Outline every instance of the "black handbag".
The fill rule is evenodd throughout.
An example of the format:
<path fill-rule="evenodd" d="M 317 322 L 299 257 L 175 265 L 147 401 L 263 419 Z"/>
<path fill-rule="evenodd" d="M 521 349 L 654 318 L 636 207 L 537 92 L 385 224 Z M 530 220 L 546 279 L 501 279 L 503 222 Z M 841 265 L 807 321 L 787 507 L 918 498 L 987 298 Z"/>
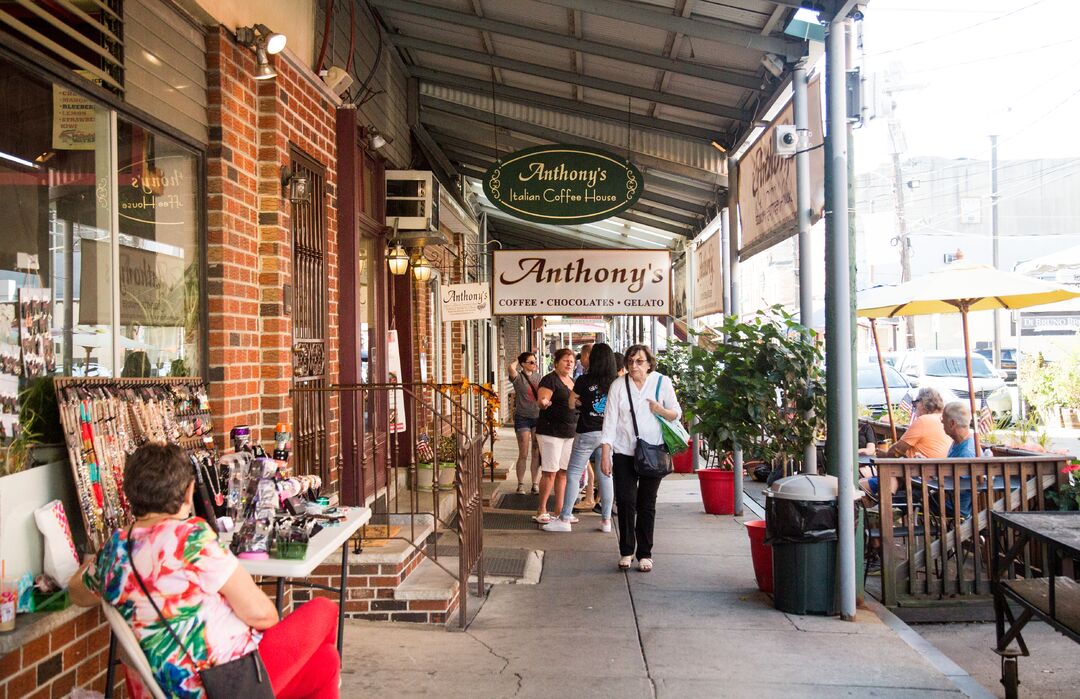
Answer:
<path fill-rule="evenodd" d="M 635 471 L 640 477 L 653 478 L 662 478 L 671 473 L 673 469 L 670 455 L 665 444 L 653 445 L 640 438 L 631 393 L 629 375 L 625 375 L 626 388 L 636 440 L 633 463 Z"/>
<path fill-rule="evenodd" d="M 208 699 L 230 699 L 234 697 L 243 697 L 247 699 L 274 699 L 274 692 L 258 649 L 226 663 L 199 670 L 198 674 Z M 164 616 L 135 568 L 131 545 L 131 532 L 129 528 L 127 545 L 131 570 L 142 591 L 150 602 L 165 628 L 196 667 L 198 663 Z"/>

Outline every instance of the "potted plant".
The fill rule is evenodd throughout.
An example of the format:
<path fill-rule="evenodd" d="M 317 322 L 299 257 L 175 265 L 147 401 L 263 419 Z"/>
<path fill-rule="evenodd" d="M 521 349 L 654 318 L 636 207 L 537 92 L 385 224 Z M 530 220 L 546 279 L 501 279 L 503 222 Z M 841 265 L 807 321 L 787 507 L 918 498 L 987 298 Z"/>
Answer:
<path fill-rule="evenodd" d="M 50 375 L 31 380 L 27 387 L 19 395 L 19 433 L 8 447 L 4 472 L 10 474 L 32 467 L 63 460 L 66 456 L 63 432 L 53 380 Z"/>
<path fill-rule="evenodd" d="M 686 406 L 696 399 L 697 391 L 697 384 L 689 367 L 692 344 L 681 341 L 670 341 L 666 348 L 657 354 L 657 371 L 671 379 L 677 397 L 681 405 Z M 689 440 L 689 448 L 682 452 L 672 456 L 673 471 L 677 473 L 693 473 L 693 450 L 694 436 Z M 685 415 L 683 421 L 689 432 L 694 432 Z"/>
<path fill-rule="evenodd" d="M 729 315 L 717 330 L 721 338 L 711 348 L 691 347 L 688 371 L 698 384 L 696 395 L 683 409 L 696 420 L 695 432 L 708 445 L 710 454 L 705 470 L 698 471 L 703 496 L 708 512 L 711 503 L 720 503 L 730 513 L 733 501 L 733 476 L 726 456 L 739 447 L 768 463 L 801 455 L 805 445 L 812 443 L 825 414 L 825 395 L 821 354 L 814 331 L 801 325 L 778 305 L 745 321 Z M 721 491 L 719 497 L 713 494 L 715 489 Z"/>
<path fill-rule="evenodd" d="M 1060 382 L 1067 378 L 1068 370 L 1063 371 L 1059 364 L 1067 364 L 1067 362 L 1056 364 L 1047 363 L 1040 352 L 1035 357 L 1022 361 L 1020 386 L 1023 397 L 1037 412 L 1047 427 L 1063 427 L 1062 410 L 1067 401 L 1066 394 L 1070 388 Z"/>

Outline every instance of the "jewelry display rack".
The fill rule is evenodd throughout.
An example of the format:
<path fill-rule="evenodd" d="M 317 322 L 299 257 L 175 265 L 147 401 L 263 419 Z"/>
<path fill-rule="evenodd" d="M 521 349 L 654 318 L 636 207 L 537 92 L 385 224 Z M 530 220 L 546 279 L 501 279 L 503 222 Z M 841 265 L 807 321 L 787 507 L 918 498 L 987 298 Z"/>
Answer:
<path fill-rule="evenodd" d="M 91 548 L 96 551 L 102 546 L 114 529 L 126 526 L 131 522 L 131 513 L 123 491 L 123 472 L 126 456 L 146 442 L 176 443 L 186 451 L 196 464 L 205 459 L 216 460 L 217 452 L 211 436 L 212 422 L 205 381 L 196 377 L 140 378 L 57 377 L 54 382 L 77 494 Z M 197 488 L 206 497 L 205 485 L 200 482 Z"/>

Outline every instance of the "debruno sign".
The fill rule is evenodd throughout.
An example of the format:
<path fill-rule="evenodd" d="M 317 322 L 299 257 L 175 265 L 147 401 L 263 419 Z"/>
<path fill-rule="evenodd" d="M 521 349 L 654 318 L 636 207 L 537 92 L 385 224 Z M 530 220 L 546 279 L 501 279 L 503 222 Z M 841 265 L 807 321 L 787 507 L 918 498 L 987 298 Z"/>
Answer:
<path fill-rule="evenodd" d="M 643 175 L 632 163 L 605 151 L 573 145 L 554 145 L 530 148 L 514 152 L 501 159 L 489 168 L 484 177 L 483 186 L 489 201 L 504 212 L 528 221 L 561 225 L 581 224 L 606 219 L 628 208 L 640 198 L 644 185 Z"/>
<path fill-rule="evenodd" d="M 671 260 L 669 251 L 635 250 L 548 250 L 496 250 L 493 254 L 492 298 L 494 315 L 581 315 L 594 316 L 604 314 L 639 315 L 670 315 L 671 291 Z"/>

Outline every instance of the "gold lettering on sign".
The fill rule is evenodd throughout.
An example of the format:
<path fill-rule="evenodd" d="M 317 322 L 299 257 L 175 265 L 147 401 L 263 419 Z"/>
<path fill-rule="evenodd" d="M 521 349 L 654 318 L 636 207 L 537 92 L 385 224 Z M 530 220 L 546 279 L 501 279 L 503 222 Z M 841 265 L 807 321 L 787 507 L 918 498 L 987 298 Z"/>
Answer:
<path fill-rule="evenodd" d="M 576 170 L 568 169 L 564 163 L 549 169 L 543 162 L 531 162 L 528 166 L 528 170 L 519 174 L 518 179 L 523 182 L 535 179 L 539 181 L 558 181 L 583 182 L 587 187 L 592 188 L 599 182 L 607 181 L 607 171 L 603 168 Z"/>
<path fill-rule="evenodd" d="M 652 262 L 643 267 L 603 267 L 595 268 L 586 266 L 584 258 L 579 258 L 561 267 L 548 267 L 546 259 L 541 257 L 526 257 L 518 260 L 519 276 L 509 278 L 505 272 L 500 275 L 500 284 L 513 285 L 527 280 L 539 284 L 574 284 L 579 283 L 616 284 L 625 284 L 628 292 L 635 293 L 641 291 L 646 282 L 656 284 L 663 282 L 665 278 L 663 269 L 654 269 Z"/>

